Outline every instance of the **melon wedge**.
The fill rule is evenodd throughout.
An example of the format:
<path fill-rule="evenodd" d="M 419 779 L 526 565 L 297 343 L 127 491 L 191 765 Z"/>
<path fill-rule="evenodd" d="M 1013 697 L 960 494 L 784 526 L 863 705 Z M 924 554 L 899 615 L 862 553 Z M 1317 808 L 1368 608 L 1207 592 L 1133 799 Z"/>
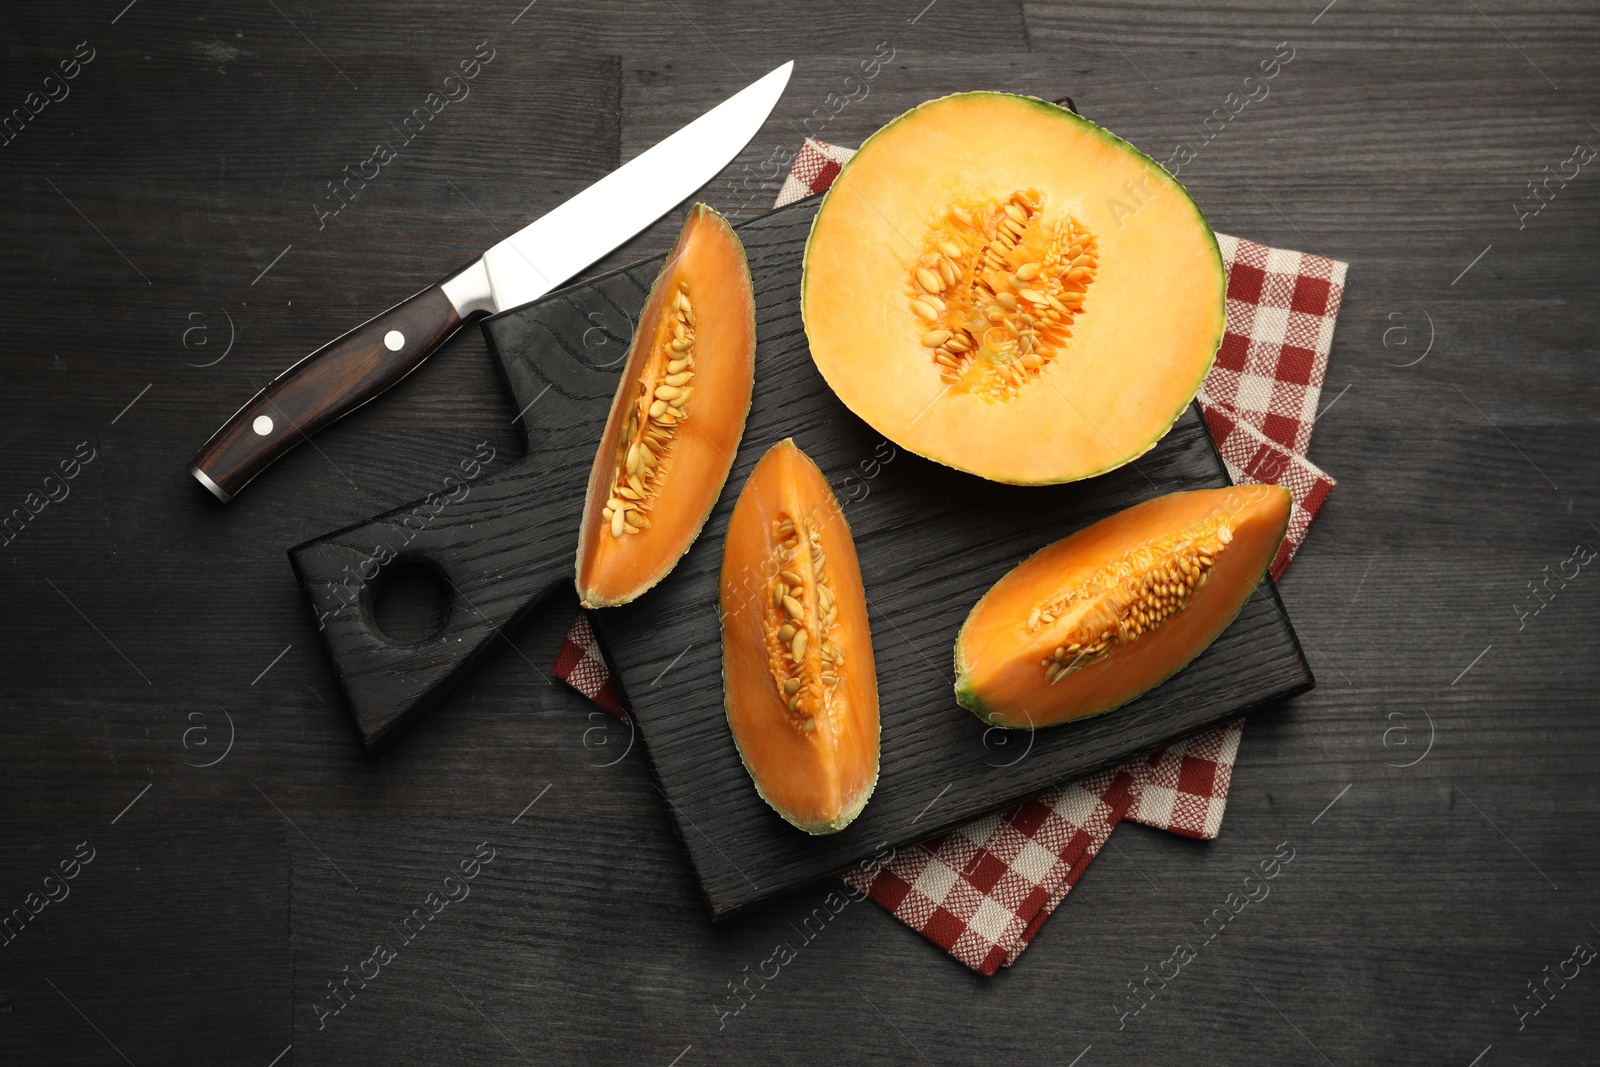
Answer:
<path fill-rule="evenodd" d="M 1134 506 L 1041 549 L 1001 579 L 979 600 L 961 629 L 955 648 L 957 702 L 994 726 L 1039 728 L 1110 711 L 1149 691 L 1190 663 L 1233 621 L 1263 577 L 1286 532 L 1291 502 L 1290 491 L 1273 484 L 1174 493 Z"/>
<path fill-rule="evenodd" d="M 742 437 L 753 386 L 755 335 L 753 290 L 742 245 L 725 218 L 704 204 L 695 204 L 651 291 L 640 317 L 589 478 L 576 561 L 576 586 L 583 606 L 593 608 L 627 604 L 663 579 L 693 543 L 719 496 Z"/>
<path fill-rule="evenodd" d="M 812 835 L 834 833 L 846 827 L 862 810 L 876 785 L 879 763 L 879 705 L 873 650 L 859 564 L 847 522 L 822 472 L 788 438 L 773 446 L 757 464 L 739 497 L 726 533 L 720 583 L 726 716 L 740 756 L 760 796 L 788 822 Z"/>

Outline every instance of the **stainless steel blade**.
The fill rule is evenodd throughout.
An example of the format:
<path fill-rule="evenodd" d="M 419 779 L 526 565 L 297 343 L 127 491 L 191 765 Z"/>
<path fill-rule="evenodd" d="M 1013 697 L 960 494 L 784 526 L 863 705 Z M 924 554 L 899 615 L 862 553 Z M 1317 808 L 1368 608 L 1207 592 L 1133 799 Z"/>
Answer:
<path fill-rule="evenodd" d="M 484 309 L 495 313 L 525 304 L 554 289 L 662 216 L 723 169 L 760 129 L 785 88 L 793 67 L 792 60 L 776 69 L 511 236 L 490 248 L 476 265 L 443 285 L 459 312 Z"/>

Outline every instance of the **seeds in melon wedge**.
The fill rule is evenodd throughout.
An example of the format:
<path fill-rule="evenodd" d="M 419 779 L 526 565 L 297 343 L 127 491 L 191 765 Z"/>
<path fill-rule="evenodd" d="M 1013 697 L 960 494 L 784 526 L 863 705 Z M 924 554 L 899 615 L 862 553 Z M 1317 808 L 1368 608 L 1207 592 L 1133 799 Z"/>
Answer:
<path fill-rule="evenodd" d="M 589 479 L 576 564 L 576 586 L 585 608 L 628 604 L 664 578 L 693 543 L 722 490 L 743 432 L 753 385 L 755 333 L 753 289 L 741 243 L 725 218 L 708 206 L 696 204 L 649 295 L 638 324 Z"/>
<path fill-rule="evenodd" d="M 930 101 L 899 117 L 870 137 L 834 181 L 815 218 L 805 252 L 801 302 L 812 357 L 827 383 L 853 413 L 902 447 L 935 461 L 1003 483 L 1036 484 L 1079 480 L 1126 464 L 1155 445 L 1192 400 L 1212 365 L 1225 324 L 1225 277 L 1215 236 L 1189 195 L 1160 165 L 1117 136 L 1065 109 L 1035 98 L 974 91 Z"/>
<path fill-rule="evenodd" d="M 814 836 L 841 831 L 862 811 L 876 783 L 879 763 L 879 709 L 873 650 L 859 565 L 848 525 L 823 474 L 788 438 L 772 447 L 758 462 L 741 493 L 726 534 L 720 584 L 726 714 L 739 754 L 761 797 L 787 821 Z"/>
<path fill-rule="evenodd" d="M 1042 727 L 1113 710 L 1156 687 L 1196 658 L 1235 618 L 1264 575 L 1286 532 L 1292 497 L 1282 486 L 1251 485 L 1171 494 L 1129 508 L 1038 551 L 997 582 L 975 606 L 960 631 L 955 650 L 957 702 L 993 725 L 1018 728 Z"/>

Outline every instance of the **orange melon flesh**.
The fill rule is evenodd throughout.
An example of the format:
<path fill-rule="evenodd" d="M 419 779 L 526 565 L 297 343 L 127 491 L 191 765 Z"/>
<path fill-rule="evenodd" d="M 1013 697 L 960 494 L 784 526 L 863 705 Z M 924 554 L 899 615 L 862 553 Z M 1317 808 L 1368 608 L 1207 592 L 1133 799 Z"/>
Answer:
<path fill-rule="evenodd" d="M 1118 467 L 1152 448 L 1194 397 L 1212 364 L 1225 324 L 1225 277 L 1214 234 L 1184 189 L 1163 168 L 1118 137 L 1056 105 L 1026 97 L 979 91 L 946 97 L 917 107 L 874 134 L 840 173 L 818 211 L 806 249 L 801 306 L 813 358 L 825 380 L 852 411 L 897 444 L 935 461 L 994 480 L 1023 484 L 1070 482 Z M 1006 232 L 1006 205 L 1027 216 L 1021 240 Z M 923 269 L 933 270 L 938 308 L 916 307 L 931 294 L 919 280 Z M 989 317 L 1001 292 L 1018 304 Z M 1012 272 L 1030 263 L 1039 273 L 1023 279 Z M 954 283 L 939 276 L 945 260 Z"/>
<path fill-rule="evenodd" d="M 726 534 L 720 587 L 726 714 L 738 751 L 761 797 L 791 824 L 814 835 L 840 831 L 861 812 L 876 784 L 879 762 L 878 692 L 865 596 L 858 561 L 846 520 L 821 471 L 787 438 L 771 448 L 756 466 L 739 497 Z"/>
<path fill-rule="evenodd" d="M 1286 532 L 1292 497 L 1282 486 L 1252 485 L 1172 494 L 1134 506 L 1040 550 L 1001 579 L 976 605 L 960 631 L 955 652 L 958 702 L 992 724 L 1020 728 L 1047 726 L 1116 709 L 1160 684 L 1198 656 L 1237 615 L 1265 573 Z"/>
<path fill-rule="evenodd" d="M 638 323 L 589 479 L 576 562 L 576 586 L 585 608 L 626 604 L 658 583 L 692 545 L 722 490 L 743 433 L 753 385 L 755 335 L 753 289 L 742 245 L 726 219 L 704 204 L 695 204 L 650 293 Z"/>

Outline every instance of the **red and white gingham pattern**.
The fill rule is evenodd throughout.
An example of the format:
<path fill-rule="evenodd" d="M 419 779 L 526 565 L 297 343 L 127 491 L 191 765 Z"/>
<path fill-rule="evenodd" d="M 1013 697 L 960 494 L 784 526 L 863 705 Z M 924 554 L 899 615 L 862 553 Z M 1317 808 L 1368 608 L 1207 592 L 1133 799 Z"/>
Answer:
<path fill-rule="evenodd" d="M 774 202 L 774 208 L 781 207 L 805 197 L 822 192 L 829 188 L 846 162 L 855 154 L 856 150 L 833 145 L 813 138 L 807 138 L 802 145 Z"/>
<path fill-rule="evenodd" d="M 1211 839 L 1218 835 L 1244 722 L 1242 718 L 1205 731 L 1148 756 L 1139 778 L 1137 797 L 1125 816 L 1134 821 L 1194 838 Z"/>
<path fill-rule="evenodd" d="M 1013 963 L 1084 871 L 1122 818 L 1192 837 L 1213 839 L 1219 831 L 1244 721 L 1240 718 L 1099 774 L 1061 786 L 999 814 L 983 817 L 903 850 L 876 875 L 846 874 L 849 882 L 974 970 L 986 975 Z M 1235 483 L 1272 482 L 1289 488 L 1295 497 L 1288 537 L 1271 567 L 1274 578 L 1281 575 L 1335 482 L 1305 457 L 1343 288 L 1345 263 L 1217 235 L 1228 275 L 1228 328 L 1214 368 L 1199 396 L 1203 416 Z M 554 672 L 608 710 L 625 718 L 625 699 L 611 677 L 587 617 L 579 614 L 558 659 Z M 778 207 L 826 189 L 855 150 L 806 140 L 777 198 Z"/>
<path fill-rule="evenodd" d="M 1312 521 L 1336 483 L 1333 478 L 1299 454 L 1288 450 L 1266 436 L 1231 409 L 1209 402 L 1203 387 L 1200 398 L 1202 414 L 1234 483 L 1267 483 L 1280 485 L 1290 490 L 1293 499 L 1287 534 L 1269 568 L 1274 580 L 1280 577 L 1304 539 Z"/>
<path fill-rule="evenodd" d="M 626 698 L 613 678 L 587 614 L 580 611 L 563 642 L 552 672 L 605 710 L 625 721 L 629 718 Z"/>
<path fill-rule="evenodd" d="M 1113 769 L 1054 789 L 1004 812 L 979 818 L 899 852 L 881 871 L 847 873 L 843 879 L 980 974 L 991 975 L 1002 965 L 1011 965 L 1098 852 L 1135 798 L 1136 779 L 1125 770 Z"/>
<path fill-rule="evenodd" d="M 1056 788 L 1001 813 L 979 818 L 897 853 L 889 865 L 871 877 L 854 871 L 843 879 L 978 973 L 991 976 L 998 967 L 1011 965 L 1080 878 L 1122 818 L 1192 837 L 1213 839 L 1219 831 L 1243 723 L 1240 718 L 1109 770 Z"/>
<path fill-rule="evenodd" d="M 1316 415 L 1347 265 L 1311 254 L 1273 248 L 1218 233 L 1217 240 L 1228 271 L 1227 326 L 1213 369 L 1204 384 L 1203 405 L 1225 408 L 1285 450 L 1304 456 Z"/>

